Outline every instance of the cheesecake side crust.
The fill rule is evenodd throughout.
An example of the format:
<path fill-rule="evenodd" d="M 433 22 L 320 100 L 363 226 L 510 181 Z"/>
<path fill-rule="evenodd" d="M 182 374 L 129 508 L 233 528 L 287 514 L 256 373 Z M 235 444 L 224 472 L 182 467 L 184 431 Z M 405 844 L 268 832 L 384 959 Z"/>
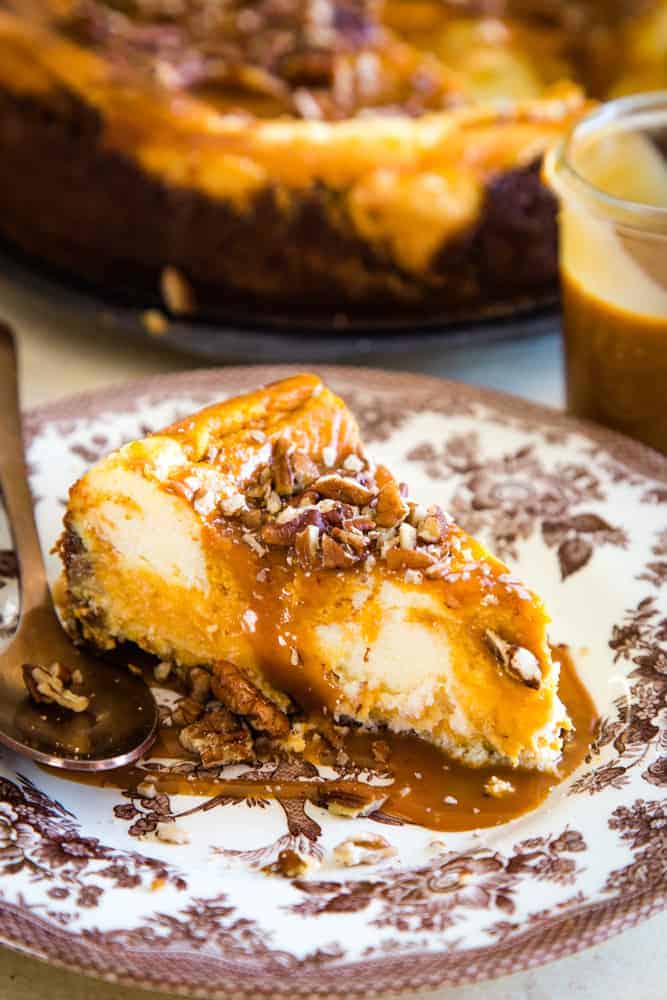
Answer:
<path fill-rule="evenodd" d="M 554 198 L 540 182 L 537 162 L 502 172 L 486 183 L 478 220 L 435 252 L 431 267 L 420 275 L 403 270 L 371 243 L 360 238 L 352 222 L 340 210 L 339 194 L 320 185 L 297 193 L 286 213 L 279 189 L 267 185 L 242 210 L 195 189 L 169 185 L 146 173 L 130 158 L 101 144 L 102 123 L 96 110 L 64 91 L 44 97 L 19 95 L 0 89 L 0 233 L 24 252 L 72 276 L 142 304 L 158 301 L 161 275 L 166 267 L 176 268 L 191 284 L 199 311 L 244 307 L 255 294 L 265 308 L 274 303 L 304 308 L 375 309 L 374 319 L 388 314 L 388 304 L 424 315 L 498 309 L 528 298 L 539 300 L 556 295 L 557 237 Z"/>

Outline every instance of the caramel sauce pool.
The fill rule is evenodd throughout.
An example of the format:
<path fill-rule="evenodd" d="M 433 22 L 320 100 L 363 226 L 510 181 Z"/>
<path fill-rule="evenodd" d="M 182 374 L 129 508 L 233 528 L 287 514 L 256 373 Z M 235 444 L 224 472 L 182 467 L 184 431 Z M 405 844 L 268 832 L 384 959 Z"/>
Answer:
<path fill-rule="evenodd" d="M 439 831 L 459 831 L 499 825 L 536 808 L 547 796 L 551 790 L 577 768 L 589 751 L 597 721 L 597 714 L 591 698 L 579 677 L 566 646 L 554 646 L 551 653 L 561 666 L 560 695 L 575 726 L 575 734 L 566 744 L 557 772 L 552 774 L 507 767 L 471 768 L 450 758 L 442 751 L 413 736 L 353 731 L 346 737 L 343 748 L 355 764 L 376 772 L 385 770 L 392 784 L 375 785 L 349 780 L 253 780 L 250 766 L 247 775 L 237 779 L 188 778 L 181 775 L 165 775 L 146 767 L 129 767 L 106 773 L 71 773 L 64 779 L 61 770 L 42 767 L 57 778 L 102 787 L 133 789 L 151 773 L 158 791 L 173 795 L 182 794 L 213 797 L 284 799 L 307 799 L 317 802 L 336 795 L 351 795 L 366 802 L 380 795 L 388 795 L 380 811 L 385 816 Z M 152 752 L 154 757 L 189 758 L 178 742 L 176 730 L 163 730 Z M 495 799 L 484 792 L 484 785 L 492 775 L 511 782 L 515 792 Z M 387 762 L 379 765 L 372 748 L 380 740 L 389 747 Z M 312 748 L 303 754 L 306 759 L 317 760 Z"/>

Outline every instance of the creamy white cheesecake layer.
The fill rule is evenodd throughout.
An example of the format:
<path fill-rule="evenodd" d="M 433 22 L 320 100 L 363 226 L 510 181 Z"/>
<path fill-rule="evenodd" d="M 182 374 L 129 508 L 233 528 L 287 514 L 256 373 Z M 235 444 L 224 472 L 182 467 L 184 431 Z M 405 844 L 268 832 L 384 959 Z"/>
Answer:
<path fill-rule="evenodd" d="M 216 659 L 230 659 L 281 705 L 285 703 L 255 645 L 256 612 L 250 613 L 233 571 L 212 563 L 206 535 L 210 531 L 189 500 L 165 487 L 175 469 L 183 464 L 183 451 L 171 440 L 154 438 L 144 453 L 134 444 L 94 468 L 78 486 L 70 507 L 71 526 L 86 548 L 90 572 L 79 594 L 93 605 L 109 646 L 116 640 L 131 640 L 148 651 L 187 666 L 205 665 Z M 475 702 L 489 697 L 489 655 L 469 655 L 464 675 L 454 667 L 462 652 L 452 646 L 456 618 L 443 603 L 437 581 L 407 582 L 379 566 L 369 574 L 340 573 L 336 601 L 326 594 L 326 605 L 285 629 L 286 643 L 293 643 L 297 659 L 307 666 L 336 677 L 340 711 L 371 727 L 382 723 L 397 732 L 415 732 L 470 764 L 511 763 L 546 770 L 554 769 L 562 749 L 561 730 L 569 727 L 567 712 L 557 696 L 558 666 L 544 682 L 554 694 L 542 723 L 519 734 L 520 750 L 508 757 L 498 734 L 508 725 L 491 711 L 481 717 Z M 519 683 L 510 681 L 508 689 L 518 700 L 529 696 Z M 491 684 L 507 684 L 507 678 L 491 676 Z M 246 554 L 246 545 L 237 541 L 234 551 Z"/>

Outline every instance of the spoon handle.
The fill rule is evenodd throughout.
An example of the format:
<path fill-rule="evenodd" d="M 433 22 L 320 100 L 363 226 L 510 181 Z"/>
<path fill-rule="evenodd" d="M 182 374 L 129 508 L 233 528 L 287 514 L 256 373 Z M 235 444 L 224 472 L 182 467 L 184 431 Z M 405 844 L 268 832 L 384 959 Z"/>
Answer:
<path fill-rule="evenodd" d="M 14 337 L 8 326 L 0 322 L 0 484 L 19 565 L 21 586 L 21 618 L 38 605 L 51 605 L 50 591 L 47 582 L 41 548 L 34 519 L 32 498 L 29 489 L 23 449 L 19 403 L 17 351 Z"/>

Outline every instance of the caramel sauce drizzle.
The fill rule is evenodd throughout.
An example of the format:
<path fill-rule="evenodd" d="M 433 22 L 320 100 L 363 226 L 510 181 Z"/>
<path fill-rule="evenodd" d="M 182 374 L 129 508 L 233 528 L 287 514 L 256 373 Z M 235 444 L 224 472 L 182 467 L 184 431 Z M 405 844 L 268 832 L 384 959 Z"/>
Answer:
<path fill-rule="evenodd" d="M 156 790 L 167 794 L 227 798 L 299 799 L 322 803 L 331 798 L 351 797 L 363 803 L 387 795 L 379 811 L 384 817 L 440 831 L 461 831 L 499 825 L 537 808 L 553 789 L 580 765 L 588 753 L 598 719 L 595 706 L 581 680 L 566 646 L 553 646 L 553 657 L 560 665 L 560 695 L 576 728 L 566 745 L 556 774 L 497 766 L 473 768 L 452 759 L 441 750 L 413 736 L 387 732 L 375 733 L 350 731 L 344 739 L 343 750 L 358 769 L 383 774 L 378 785 L 356 780 L 329 780 L 319 777 L 306 780 L 282 780 L 252 779 L 251 770 L 240 778 L 223 778 L 165 773 L 152 765 L 158 759 L 196 760 L 182 749 L 175 729 L 162 730 L 149 760 L 140 767 L 128 767 L 110 773 L 70 774 L 66 779 L 90 785 L 134 790 L 150 775 L 155 781 Z M 498 799 L 487 794 L 483 788 L 492 776 L 511 782 L 515 791 Z M 315 743 L 308 744 L 302 758 L 313 763 L 330 763 Z M 379 766 L 373 745 L 381 741 L 388 746 L 387 761 Z M 45 767 L 46 771 L 63 780 L 63 772 Z"/>

